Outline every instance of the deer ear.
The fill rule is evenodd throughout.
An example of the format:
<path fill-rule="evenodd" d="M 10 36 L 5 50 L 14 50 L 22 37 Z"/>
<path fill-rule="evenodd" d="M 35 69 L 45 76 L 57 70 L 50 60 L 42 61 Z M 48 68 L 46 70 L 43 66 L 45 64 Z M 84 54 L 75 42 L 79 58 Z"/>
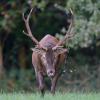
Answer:
<path fill-rule="evenodd" d="M 58 55 L 63 53 L 68 52 L 68 50 L 63 48 L 58 48 L 54 51 L 56 55 Z"/>
<path fill-rule="evenodd" d="M 36 48 L 38 47 L 34 48 L 31 48 L 32 51 L 38 53 L 38 54 L 42 54 L 46 51 L 44 49 L 40 48 Z"/>

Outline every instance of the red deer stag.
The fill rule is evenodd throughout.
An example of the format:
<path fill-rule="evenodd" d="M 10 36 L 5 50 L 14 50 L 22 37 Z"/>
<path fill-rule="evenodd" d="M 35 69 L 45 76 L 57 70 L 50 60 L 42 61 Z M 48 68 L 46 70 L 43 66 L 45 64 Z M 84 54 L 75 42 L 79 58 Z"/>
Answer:
<path fill-rule="evenodd" d="M 51 93 L 55 94 L 55 89 L 57 81 L 60 75 L 60 69 L 61 71 L 60 67 L 62 63 L 63 65 L 65 58 L 65 54 L 67 51 L 67 49 L 65 48 L 63 48 L 63 46 L 65 42 L 65 40 L 66 40 L 70 39 L 73 35 L 73 33 L 71 33 L 71 31 L 73 24 L 73 14 L 71 10 L 70 9 L 71 18 L 69 27 L 67 32 L 66 33 L 65 37 L 61 40 L 57 40 L 57 38 L 48 34 L 49 35 L 47 35 L 39 41 L 33 36 L 30 28 L 29 23 L 30 16 L 33 10 L 32 8 L 28 16 L 27 17 L 26 19 L 23 12 L 23 19 L 25 23 L 26 28 L 28 33 L 23 32 L 25 33 L 23 34 L 25 34 L 32 39 L 33 43 L 34 41 L 36 45 L 33 49 L 32 47 L 33 54 L 32 52 L 32 63 L 34 67 L 36 76 L 36 78 L 39 84 L 39 88 L 42 94 L 44 94 L 44 76 L 46 75 L 50 78 L 51 82 Z"/>

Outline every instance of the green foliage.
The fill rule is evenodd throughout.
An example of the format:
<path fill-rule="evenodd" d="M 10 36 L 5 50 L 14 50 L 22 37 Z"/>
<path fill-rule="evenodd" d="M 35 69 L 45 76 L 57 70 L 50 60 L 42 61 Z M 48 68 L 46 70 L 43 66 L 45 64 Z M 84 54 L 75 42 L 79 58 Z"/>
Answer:
<path fill-rule="evenodd" d="M 38 0 L 32 0 L 32 4 L 31 5 L 32 7 L 36 6 L 39 7 L 42 11 L 36 18 L 34 14 L 33 16 L 35 17 L 33 20 L 35 24 L 35 28 L 34 29 L 32 28 L 33 32 L 34 30 L 34 35 L 39 39 L 44 36 L 44 35 L 48 33 L 53 35 L 56 33 L 60 33 L 61 29 L 61 27 L 59 26 L 61 22 L 56 18 L 60 16 L 55 17 L 53 16 L 56 16 L 56 13 L 48 12 L 49 11 L 45 9 L 48 3 L 53 3 L 53 4 L 57 3 L 64 6 L 67 9 L 72 8 L 72 9 L 74 13 L 74 33 L 76 34 L 75 36 L 70 43 L 66 44 L 69 47 L 73 48 L 77 48 L 77 50 L 80 46 L 81 48 L 88 47 L 92 44 L 93 44 L 94 40 L 98 38 L 100 31 L 99 26 L 100 28 L 100 19 L 99 21 L 100 13 L 100 2 L 99 0 L 93 1 L 95 0 L 76 0 L 78 1 L 72 0 L 64 0 L 63 2 L 59 0 L 49 1 L 48 2 L 44 0 L 36 1 Z M 21 26 L 23 26 L 24 22 L 22 22 L 21 14 L 22 12 L 23 11 L 27 9 L 26 3 L 27 4 L 29 3 L 24 1 L 22 5 L 20 1 L 18 6 L 18 3 L 12 0 L 9 0 L 8 3 L 10 6 L 10 8 L 9 9 L 5 9 L 3 5 L 0 8 L 0 9 L 2 16 L 0 19 L 0 30 L 6 30 L 7 32 L 16 33 L 14 34 L 18 33 L 17 38 L 23 39 L 18 36 L 21 34 L 22 34 L 22 30 L 25 29 Z M 59 38 L 62 38 L 60 37 L 62 36 L 58 35 Z M 23 24 L 20 24 L 21 21 Z M 19 25 L 20 28 L 18 28 Z M 19 24 L 21 25 L 20 27 Z"/>
<path fill-rule="evenodd" d="M 35 78 L 34 74 L 32 73 L 35 71 L 31 70 L 22 70 L 12 69 L 11 71 L 7 72 L 7 76 L 6 74 L 5 77 L 1 80 L 0 81 L 0 91 L 6 92 L 10 92 L 17 91 L 15 92 L 24 91 L 30 92 L 28 91 L 32 92 L 30 91 L 34 92 Z"/>
<path fill-rule="evenodd" d="M 17 91 L 21 90 L 30 91 L 34 91 L 34 87 L 33 86 L 35 78 L 33 71 L 26 70 L 22 70 L 24 66 L 21 66 L 20 62 L 19 57 L 21 54 L 20 50 L 21 48 L 25 48 L 26 49 L 22 51 L 26 54 L 22 57 L 27 59 L 25 62 L 28 69 L 31 68 L 28 66 L 32 67 L 31 62 L 31 56 L 30 47 L 34 45 L 30 39 L 21 32 L 26 29 L 22 17 L 22 13 L 25 12 L 26 17 L 28 13 L 31 8 L 32 7 L 36 7 L 38 8 L 36 12 L 32 13 L 32 15 L 30 19 L 30 25 L 33 35 L 39 40 L 45 36 L 46 34 L 57 35 L 55 36 L 61 39 L 65 36 L 61 34 L 63 29 L 67 30 L 65 23 L 66 23 L 66 16 L 64 16 L 61 12 L 57 11 L 53 8 L 52 10 L 52 6 L 55 4 L 58 4 L 63 7 L 67 10 L 71 7 L 74 13 L 74 22 L 73 33 L 75 33 L 75 35 L 72 39 L 67 42 L 66 43 L 66 48 L 70 48 L 68 57 L 67 62 L 67 66 L 66 68 L 68 73 L 64 79 L 66 81 L 67 79 L 72 80 L 77 80 L 77 79 L 81 81 L 85 78 L 92 76 L 90 75 L 94 75 L 93 77 L 88 80 L 85 84 L 87 88 L 100 89 L 100 83 L 99 67 L 100 65 L 97 63 L 100 63 L 99 59 L 100 55 L 100 39 L 100 0 L 47 0 L 15 0 L 7 0 L 6 2 L 0 1 L 0 46 L 3 45 L 2 52 L 3 58 L 4 56 L 4 60 L 5 70 L 7 66 L 8 69 L 10 69 L 6 72 L 8 73 L 4 79 L 0 81 L 0 90 L 11 91 L 15 90 Z M 79 82 L 74 84 L 74 82 L 70 85 L 70 87 L 76 88 L 78 86 Z M 15 70 L 15 69 L 10 70 L 13 66 L 14 69 L 14 67 L 19 68 L 19 70 Z M 84 53 L 87 49 L 88 53 Z M 89 53 L 93 50 L 95 50 L 91 53 Z M 62 80 L 63 84 L 65 83 Z M 69 86 L 69 85 L 68 84 L 65 86 Z M 98 86 L 95 85 L 99 84 Z M 83 49 L 86 48 L 86 50 Z"/>
<path fill-rule="evenodd" d="M 69 8 L 71 7 L 73 9 L 75 22 L 74 21 L 75 25 L 74 28 L 74 32 L 76 35 L 72 40 L 71 46 L 69 43 L 69 46 L 73 48 L 74 46 L 74 48 L 77 47 L 77 48 L 79 47 L 83 48 L 86 47 L 84 48 L 91 46 L 89 45 L 93 44 L 94 40 L 96 40 L 100 34 L 100 28 L 99 30 L 100 24 L 100 19 L 99 21 L 100 13 L 100 7 L 99 9 L 100 2 L 99 0 L 93 1 L 95 0 L 76 0 L 78 1 L 72 0 L 68 0 L 67 4 L 65 5 Z"/>

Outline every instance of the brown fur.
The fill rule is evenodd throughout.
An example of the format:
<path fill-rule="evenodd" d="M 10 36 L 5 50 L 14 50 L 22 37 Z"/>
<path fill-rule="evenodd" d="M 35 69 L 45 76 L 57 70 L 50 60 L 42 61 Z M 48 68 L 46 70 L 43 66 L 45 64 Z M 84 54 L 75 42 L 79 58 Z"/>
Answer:
<path fill-rule="evenodd" d="M 38 81 L 39 81 L 38 77 L 38 73 L 42 73 L 39 75 L 43 77 L 45 74 L 46 76 L 46 69 L 42 62 L 41 58 L 41 54 L 40 56 L 37 52 L 33 52 L 32 55 L 32 63 L 34 67 L 36 76 Z M 60 54 L 57 58 L 57 64 L 55 66 L 55 72 L 56 70 L 54 78 L 56 80 L 52 83 L 51 84 L 55 84 L 53 88 L 53 85 L 51 87 L 51 92 L 53 92 L 54 94 L 55 90 L 56 82 L 59 76 L 58 74 L 62 63 L 64 63 L 65 57 L 65 53 Z M 55 45 L 56 47 L 56 44 L 60 41 L 58 40 L 54 37 L 50 35 L 46 35 L 39 43 L 42 47 L 48 47 L 46 48 L 51 47 L 52 49 Z M 39 89 L 42 91 L 44 88 L 44 84 L 42 89 Z M 53 80 L 52 78 L 51 80 Z"/>
<path fill-rule="evenodd" d="M 38 70 L 39 71 L 45 73 L 46 72 L 44 67 L 41 61 L 40 55 L 38 53 L 34 52 L 32 54 L 32 63 L 34 66 L 36 74 Z M 59 41 L 54 37 L 50 35 L 47 35 L 39 42 L 41 46 L 46 47 L 50 46 L 51 47 L 57 46 L 56 45 Z M 59 57 L 59 61 L 56 67 L 57 67 L 64 62 L 65 54 L 60 54 Z"/>

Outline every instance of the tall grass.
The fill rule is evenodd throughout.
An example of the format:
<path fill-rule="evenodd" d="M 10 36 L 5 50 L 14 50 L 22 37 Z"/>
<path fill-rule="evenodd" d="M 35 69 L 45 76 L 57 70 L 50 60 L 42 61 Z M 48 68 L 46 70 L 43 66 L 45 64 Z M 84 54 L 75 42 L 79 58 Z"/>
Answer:
<path fill-rule="evenodd" d="M 33 94 L 25 93 L 27 94 L 23 93 L 7 93 L 9 94 L 4 93 L 0 94 L 0 100 L 100 100 L 100 93 L 86 93 L 88 94 L 84 93 L 61 93 L 57 92 L 54 96 L 52 94 L 48 93 L 46 93 L 44 97 L 41 97 L 40 94 L 37 93 Z"/>

